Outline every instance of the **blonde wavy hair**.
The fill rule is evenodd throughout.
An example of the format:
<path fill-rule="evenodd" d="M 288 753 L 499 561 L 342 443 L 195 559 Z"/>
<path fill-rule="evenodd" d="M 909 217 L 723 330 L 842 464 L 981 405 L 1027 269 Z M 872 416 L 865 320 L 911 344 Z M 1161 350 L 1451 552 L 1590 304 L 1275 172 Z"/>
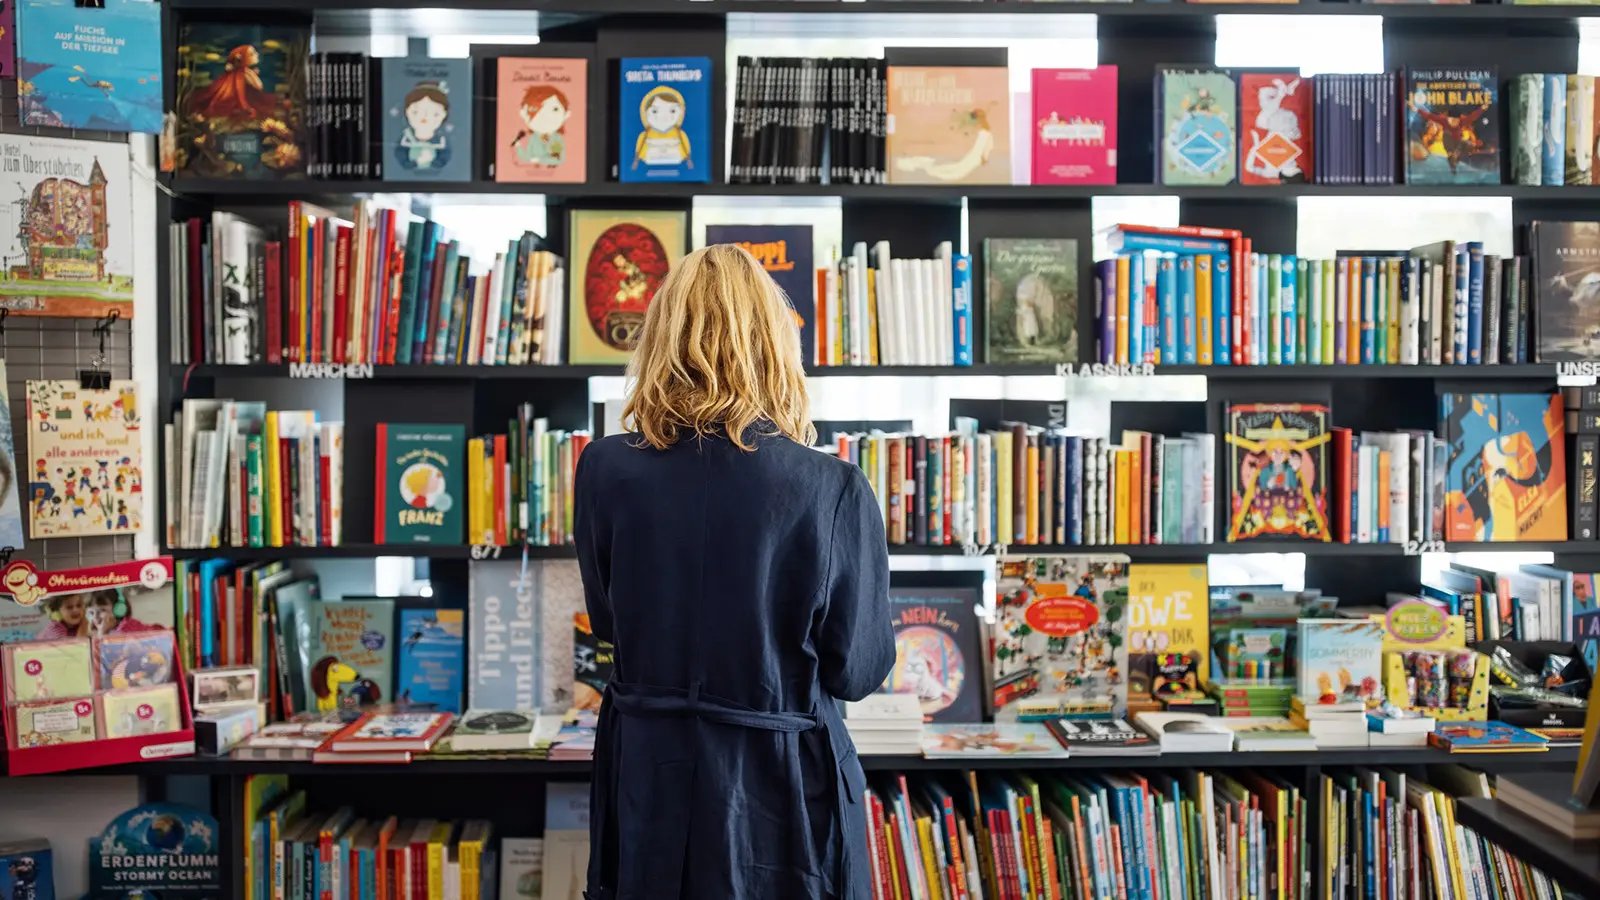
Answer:
<path fill-rule="evenodd" d="M 631 385 L 623 413 L 624 424 L 653 448 L 666 449 L 687 434 L 703 436 L 722 428 L 741 450 L 755 449 L 745 436 L 749 426 L 766 419 L 777 433 L 808 446 L 815 440 L 794 312 L 781 289 L 746 250 L 726 243 L 691 252 L 669 274 L 649 304 L 639 342 L 628 368 Z"/>

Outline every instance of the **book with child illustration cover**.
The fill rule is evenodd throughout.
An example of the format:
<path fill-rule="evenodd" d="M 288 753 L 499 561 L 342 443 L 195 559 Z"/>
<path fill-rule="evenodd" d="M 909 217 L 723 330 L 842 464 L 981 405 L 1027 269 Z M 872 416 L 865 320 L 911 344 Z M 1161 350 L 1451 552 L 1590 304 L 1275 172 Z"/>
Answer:
<path fill-rule="evenodd" d="M 405 58 L 382 60 L 382 96 L 383 180 L 468 181 L 472 176 L 473 106 L 471 61 L 466 59 Z"/>
<path fill-rule="evenodd" d="M 496 81 L 494 179 L 500 182 L 583 183 L 587 175 L 587 120 L 589 59 L 581 58 L 531 57 L 501 57 L 496 60 Z"/>

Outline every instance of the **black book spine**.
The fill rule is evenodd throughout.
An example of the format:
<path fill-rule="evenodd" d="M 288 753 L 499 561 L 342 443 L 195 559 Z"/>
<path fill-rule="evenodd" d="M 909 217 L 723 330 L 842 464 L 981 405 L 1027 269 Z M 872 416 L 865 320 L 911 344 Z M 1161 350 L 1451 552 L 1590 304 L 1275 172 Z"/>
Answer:
<path fill-rule="evenodd" d="M 867 149 L 871 134 L 870 117 L 872 112 L 869 103 L 869 68 L 872 64 L 872 60 L 859 60 L 856 69 L 856 84 L 854 90 L 855 104 L 859 112 L 852 149 L 852 182 L 858 184 L 867 182 L 866 169 L 870 162 Z"/>
<path fill-rule="evenodd" d="M 751 73 L 751 57 L 741 56 L 737 58 L 735 74 L 735 98 L 731 129 L 733 137 L 728 180 L 732 184 L 745 184 L 744 171 L 744 154 L 747 141 L 746 126 L 748 121 L 749 103 L 749 81 Z"/>
<path fill-rule="evenodd" d="M 814 82 L 816 67 L 816 59 L 803 57 L 800 61 L 800 86 L 797 140 L 800 163 L 797 173 L 796 181 L 800 183 L 812 183 L 811 173 L 813 164 L 813 149 L 812 130 L 814 122 Z"/>
<path fill-rule="evenodd" d="M 1512 364 L 1517 362 L 1516 351 L 1519 324 L 1517 312 L 1519 277 L 1518 270 L 1520 260 L 1517 256 L 1503 259 L 1501 279 L 1501 313 L 1503 324 L 1499 353 L 1499 361 L 1503 364 Z"/>
<path fill-rule="evenodd" d="M 1562 388 L 1564 406 L 1567 411 L 1600 409 L 1600 386 L 1567 386 Z"/>
<path fill-rule="evenodd" d="M 915 472 L 915 502 L 907 505 L 908 510 L 915 510 L 915 542 L 920 545 L 926 545 L 929 539 L 928 516 L 922 513 L 928 488 L 927 479 L 927 454 L 928 448 L 926 436 L 918 436 L 915 440 L 914 464 Z"/>
<path fill-rule="evenodd" d="M 1574 483 L 1572 491 L 1572 538 L 1579 541 L 1597 541 L 1597 517 L 1600 513 L 1597 509 L 1597 481 L 1600 477 L 1600 473 L 1597 469 L 1597 458 L 1600 454 L 1600 434 L 1580 434 L 1574 437 Z"/>
<path fill-rule="evenodd" d="M 322 167 L 326 157 L 324 144 L 325 96 L 323 80 L 324 65 L 322 53 L 312 54 L 310 64 L 309 83 L 308 124 L 310 132 L 310 140 L 307 175 L 314 178 L 322 178 Z"/>
<path fill-rule="evenodd" d="M 844 96 L 847 105 L 846 122 L 846 133 L 843 143 L 844 148 L 843 175 L 846 182 L 852 184 L 860 184 L 859 161 L 865 112 L 863 108 L 864 98 L 862 59 L 849 59 L 844 72 L 846 81 Z"/>
<path fill-rule="evenodd" d="M 343 52 L 329 55 L 330 96 L 332 103 L 330 121 L 329 177 L 342 178 L 346 176 L 345 127 L 346 108 L 345 63 Z"/>
<path fill-rule="evenodd" d="M 887 181 L 886 170 L 887 98 L 887 63 L 882 60 L 875 60 L 870 66 L 871 86 L 870 101 L 873 105 L 874 113 L 872 120 L 872 135 L 869 143 L 871 179 L 873 183 L 883 183 Z"/>
<path fill-rule="evenodd" d="M 1537 333 L 1535 324 L 1529 313 L 1532 292 L 1536 283 L 1534 265 L 1536 258 L 1530 245 L 1528 256 L 1523 258 L 1519 267 L 1520 283 L 1518 293 L 1518 314 L 1519 330 L 1517 352 L 1517 362 L 1523 363 L 1534 362 Z"/>
<path fill-rule="evenodd" d="M 382 60 L 370 57 L 367 61 L 367 81 L 368 91 L 366 101 L 367 140 L 368 156 L 368 176 L 375 181 L 383 176 L 384 165 L 382 139 Z M 483 116 L 479 122 L 493 122 L 492 113 Z M 486 107 L 492 111 L 492 103 Z M 488 80 L 487 84 L 496 83 Z"/>
<path fill-rule="evenodd" d="M 776 115 L 772 164 L 772 183 L 791 183 L 794 164 L 793 132 L 795 108 L 794 99 L 795 59 L 785 58 L 780 61 L 775 93 L 775 103 Z"/>
<path fill-rule="evenodd" d="M 1600 434 L 1600 411 L 1594 410 L 1579 409 L 1579 410 L 1566 410 L 1566 423 L 1568 432 L 1575 435 L 1590 434 Z"/>
<path fill-rule="evenodd" d="M 355 67 L 359 54 L 345 53 L 340 69 L 343 81 L 342 90 L 343 99 L 342 136 L 341 153 L 343 164 L 344 178 L 353 178 L 358 176 L 358 145 L 361 136 L 357 127 L 358 118 L 356 111 L 359 95 Z"/>
<path fill-rule="evenodd" d="M 754 163 L 750 179 L 754 182 L 764 182 L 770 177 L 769 152 L 772 141 L 773 99 L 773 88 L 777 66 L 777 59 L 764 59 L 759 67 L 755 89 L 756 101 Z"/>
<path fill-rule="evenodd" d="M 1504 325 L 1501 314 L 1501 305 L 1502 259 L 1498 256 L 1485 254 L 1484 266 L 1485 297 L 1483 302 L 1484 332 L 1482 343 L 1482 360 L 1485 365 L 1499 364 L 1501 360 L 1499 351 Z"/>

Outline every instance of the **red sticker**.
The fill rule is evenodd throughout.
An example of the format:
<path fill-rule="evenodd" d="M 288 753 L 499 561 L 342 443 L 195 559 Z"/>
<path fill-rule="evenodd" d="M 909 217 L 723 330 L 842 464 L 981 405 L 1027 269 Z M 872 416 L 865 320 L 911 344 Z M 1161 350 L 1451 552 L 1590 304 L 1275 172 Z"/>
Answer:
<path fill-rule="evenodd" d="M 137 707 L 136 712 L 137 717 L 141 719 L 148 719 L 152 717 L 154 713 L 153 707 L 148 704 L 142 704 Z"/>
<path fill-rule="evenodd" d="M 88 717 L 92 712 L 92 705 L 87 701 L 78 701 L 73 708 L 78 717 Z"/>
<path fill-rule="evenodd" d="M 41 661 L 34 659 L 28 659 L 24 665 L 24 670 L 28 675 L 35 676 L 39 675 L 42 671 L 43 667 Z"/>
<path fill-rule="evenodd" d="M 1052 637 L 1063 637 L 1081 633 L 1096 623 L 1099 618 L 1099 611 L 1093 603 L 1076 596 L 1043 597 L 1027 609 L 1025 616 L 1027 623 L 1040 633 Z"/>

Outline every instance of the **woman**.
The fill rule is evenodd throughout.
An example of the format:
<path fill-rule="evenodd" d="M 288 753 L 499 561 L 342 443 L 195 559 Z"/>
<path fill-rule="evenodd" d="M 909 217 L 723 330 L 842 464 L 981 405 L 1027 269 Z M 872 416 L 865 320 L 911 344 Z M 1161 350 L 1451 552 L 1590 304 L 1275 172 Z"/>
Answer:
<path fill-rule="evenodd" d="M 576 541 L 594 634 L 615 644 L 615 672 L 602 704 L 595 762 L 587 900 L 768 900 L 870 897 L 862 772 L 835 701 L 860 699 L 880 687 L 895 659 L 887 605 L 887 555 L 881 513 L 861 471 L 815 450 L 795 325 L 782 293 L 746 251 L 721 244 L 691 254 L 667 277 L 649 306 L 631 367 L 632 387 L 623 418 L 634 433 L 607 437 L 586 448 L 576 472 Z"/>

